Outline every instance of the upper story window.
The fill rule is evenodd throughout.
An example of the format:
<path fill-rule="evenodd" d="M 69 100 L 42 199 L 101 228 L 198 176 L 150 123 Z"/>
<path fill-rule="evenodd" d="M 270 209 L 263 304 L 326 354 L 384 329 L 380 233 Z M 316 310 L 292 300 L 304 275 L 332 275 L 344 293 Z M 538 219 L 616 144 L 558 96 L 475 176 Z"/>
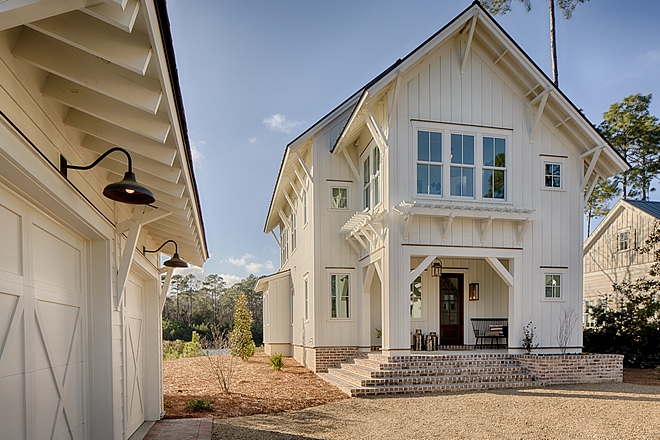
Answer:
<path fill-rule="evenodd" d="M 295 212 L 292 212 L 291 215 L 290 219 L 291 227 L 291 250 L 292 252 L 296 250 L 296 234 L 297 229 L 296 227 L 297 217 Z"/>
<path fill-rule="evenodd" d="M 281 267 L 285 264 L 288 259 L 288 231 L 286 227 L 282 227 L 280 231 L 281 261 Z"/>
<path fill-rule="evenodd" d="M 367 152 L 363 162 L 363 210 L 370 210 L 380 203 L 381 157 L 379 148 L 373 143 L 371 147 Z"/>
<path fill-rule="evenodd" d="M 332 187 L 331 192 L 331 209 L 348 209 L 348 187 Z"/>
<path fill-rule="evenodd" d="M 630 249 L 630 229 L 624 229 L 626 230 L 622 230 L 618 231 L 617 236 L 617 250 L 620 251 L 626 251 Z"/>
<path fill-rule="evenodd" d="M 490 202 L 510 200 L 509 190 L 510 180 L 510 130 L 497 128 L 473 127 L 417 121 L 412 121 L 416 131 L 415 162 L 416 182 L 415 195 L 422 196 L 479 200 Z"/>
<path fill-rule="evenodd" d="M 417 194 L 427 194 L 442 195 L 442 133 L 425 131 L 420 130 L 417 134 L 418 141 L 417 148 Z"/>
<path fill-rule="evenodd" d="M 544 185 L 546 189 L 562 189 L 562 163 L 544 162 Z"/>
<path fill-rule="evenodd" d="M 308 222 L 308 203 L 307 190 L 303 188 L 302 191 L 303 212 L 303 226 L 305 226 Z"/>
<path fill-rule="evenodd" d="M 502 138 L 487 137 L 483 137 L 483 159 L 482 182 L 482 198 L 505 199 L 506 189 L 506 140 Z"/>
<path fill-rule="evenodd" d="M 474 136 L 469 135 L 455 134 L 451 133 L 451 156 L 450 179 L 450 196 L 474 197 L 474 170 L 475 166 L 474 153 Z"/>

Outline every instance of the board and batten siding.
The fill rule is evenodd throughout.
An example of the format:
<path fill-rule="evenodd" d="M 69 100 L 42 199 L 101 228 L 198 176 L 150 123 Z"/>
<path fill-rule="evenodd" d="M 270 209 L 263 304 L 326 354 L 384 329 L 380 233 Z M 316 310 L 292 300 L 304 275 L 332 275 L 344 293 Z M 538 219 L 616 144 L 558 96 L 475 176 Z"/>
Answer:
<path fill-rule="evenodd" d="M 447 242 L 442 237 L 443 220 L 419 215 L 412 222 L 409 239 L 404 241 L 401 232 L 401 222 L 392 216 L 390 240 L 390 265 L 406 264 L 391 253 L 402 244 L 427 244 L 445 246 L 505 248 L 522 248 L 521 274 L 513 274 L 522 278 L 518 319 L 526 321 L 512 330 L 512 346 L 518 346 L 524 324 L 531 320 L 537 326 L 540 346 L 555 346 L 560 308 L 571 308 L 581 312 L 582 260 L 581 250 L 582 242 L 582 204 L 580 186 L 582 162 L 569 146 L 573 141 L 555 127 L 551 119 L 545 113 L 531 143 L 529 137 L 538 106 L 529 107 L 525 86 L 515 79 L 500 64 L 495 66 L 477 40 L 473 41 L 465 73 L 460 73 L 460 56 L 464 44 L 459 36 L 438 46 L 405 73 L 401 81 L 393 140 L 389 149 L 389 199 L 392 205 L 402 200 L 425 199 L 415 195 L 415 146 L 413 120 L 436 122 L 439 129 L 454 128 L 460 124 L 486 130 L 490 128 L 510 130 L 510 144 L 507 171 L 510 175 L 506 206 L 534 208 L 533 220 L 520 246 L 516 239 L 516 222 L 496 219 L 484 243 L 480 241 L 480 220 L 455 217 Z M 562 267 L 564 298 L 560 301 L 545 301 L 543 297 L 544 271 Z M 564 191 L 543 190 L 543 161 L 563 160 Z M 569 345 L 582 345 L 577 336 Z M 402 287 L 403 282 L 391 282 Z"/>

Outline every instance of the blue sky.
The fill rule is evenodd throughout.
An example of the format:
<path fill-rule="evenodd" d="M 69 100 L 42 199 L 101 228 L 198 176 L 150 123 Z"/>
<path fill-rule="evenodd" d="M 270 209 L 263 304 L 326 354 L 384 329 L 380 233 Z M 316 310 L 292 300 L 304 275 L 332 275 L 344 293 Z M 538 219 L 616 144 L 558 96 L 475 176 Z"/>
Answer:
<path fill-rule="evenodd" d="M 230 284 L 252 273 L 259 275 L 276 272 L 279 262 L 279 251 L 273 236 L 263 234 L 264 223 L 285 145 L 397 60 L 406 55 L 471 4 L 471 0 L 397 1 L 355 0 L 168 0 L 168 7 L 190 138 L 194 149 L 195 169 L 211 258 L 204 264 L 203 273 L 220 273 Z M 560 89 L 597 125 L 610 105 L 633 93 L 654 94 L 651 112 L 660 117 L 660 0 L 594 0 L 577 6 L 570 21 L 557 15 L 558 60 Z M 495 19 L 550 77 L 548 1 L 531 0 L 532 10 L 528 14 L 517 0 L 512 0 L 512 11 Z"/>

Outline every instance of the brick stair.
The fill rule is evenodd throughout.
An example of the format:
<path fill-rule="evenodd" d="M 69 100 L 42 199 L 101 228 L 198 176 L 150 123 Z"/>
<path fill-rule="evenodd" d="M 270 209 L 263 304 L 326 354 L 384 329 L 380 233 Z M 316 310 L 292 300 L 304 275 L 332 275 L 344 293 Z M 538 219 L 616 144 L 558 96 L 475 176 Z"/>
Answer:
<path fill-rule="evenodd" d="M 336 386 L 343 392 L 352 397 L 386 394 L 413 393 L 455 391 L 506 388 L 520 388 L 538 386 L 533 375 L 528 372 L 516 359 L 506 354 L 448 354 L 387 357 L 379 354 L 370 353 L 367 357 L 356 358 L 351 362 L 341 364 L 341 368 L 330 368 L 327 373 L 317 373 L 321 378 Z"/>

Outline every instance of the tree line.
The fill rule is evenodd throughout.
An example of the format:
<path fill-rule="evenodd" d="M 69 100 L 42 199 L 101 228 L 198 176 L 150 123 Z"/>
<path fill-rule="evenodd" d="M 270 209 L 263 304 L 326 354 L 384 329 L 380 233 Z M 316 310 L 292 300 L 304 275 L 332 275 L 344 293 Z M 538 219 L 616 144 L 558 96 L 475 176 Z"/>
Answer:
<path fill-rule="evenodd" d="M 253 291 L 258 278 L 252 274 L 228 288 L 222 277 L 216 274 L 210 274 L 201 279 L 193 274 L 172 276 L 163 311 L 163 340 L 191 340 L 193 330 L 203 337 L 209 335 L 212 331 L 229 333 L 233 326 L 235 305 L 241 293 L 245 294 L 247 308 L 252 313 L 253 319 L 251 330 L 255 344 L 259 346 L 263 341 L 263 304 L 262 293 Z"/>

